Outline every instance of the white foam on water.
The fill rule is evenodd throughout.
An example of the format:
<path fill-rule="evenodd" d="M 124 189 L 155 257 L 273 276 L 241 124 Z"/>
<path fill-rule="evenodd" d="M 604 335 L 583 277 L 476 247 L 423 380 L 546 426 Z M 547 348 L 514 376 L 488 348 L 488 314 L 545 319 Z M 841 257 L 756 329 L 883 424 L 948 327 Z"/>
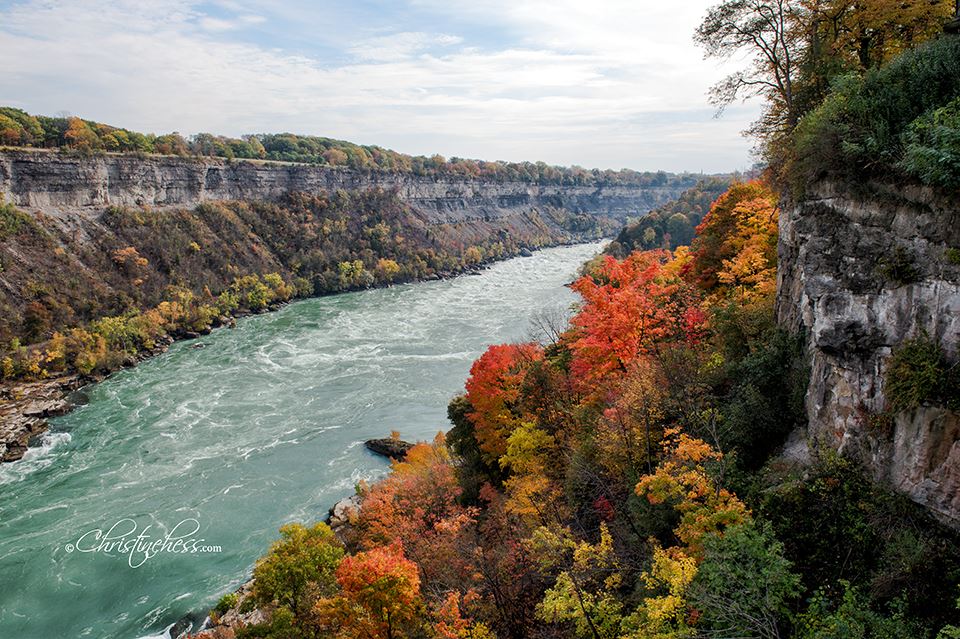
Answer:
<path fill-rule="evenodd" d="M 47 432 L 42 435 L 39 446 L 28 448 L 24 455 L 20 460 L 0 465 L 0 485 L 20 481 L 29 475 L 54 463 L 57 456 L 52 454 L 55 448 L 71 441 L 71 434 L 64 432 Z"/>
<path fill-rule="evenodd" d="M 137 638 L 140 639 L 176 639 L 171 636 L 170 632 L 175 624 L 169 624 L 160 634 L 147 635 Z"/>

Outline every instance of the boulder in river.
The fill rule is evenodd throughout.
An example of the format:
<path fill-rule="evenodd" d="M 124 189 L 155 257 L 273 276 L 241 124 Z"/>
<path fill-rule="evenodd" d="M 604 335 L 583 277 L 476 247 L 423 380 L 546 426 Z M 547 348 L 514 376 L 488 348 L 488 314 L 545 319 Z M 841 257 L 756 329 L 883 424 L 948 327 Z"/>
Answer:
<path fill-rule="evenodd" d="M 365 447 L 375 453 L 397 460 L 403 460 L 406 456 L 407 452 L 414 446 L 414 444 L 395 438 L 382 438 L 368 440 L 364 443 Z"/>
<path fill-rule="evenodd" d="M 327 520 L 328 524 L 332 530 L 336 531 L 342 527 L 350 525 L 360 511 L 362 500 L 359 495 L 352 495 L 337 502 L 330 510 Z"/>

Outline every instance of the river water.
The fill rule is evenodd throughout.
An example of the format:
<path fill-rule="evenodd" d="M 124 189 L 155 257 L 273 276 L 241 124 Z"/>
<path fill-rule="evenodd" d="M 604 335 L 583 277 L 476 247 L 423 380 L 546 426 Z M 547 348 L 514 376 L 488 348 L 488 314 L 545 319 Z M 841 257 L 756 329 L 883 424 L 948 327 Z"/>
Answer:
<path fill-rule="evenodd" d="M 478 275 L 305 300 L 273 313 L 242 319 L 234 330 L 222 329 L 198 340 L 177 343 L 166 353 L 89 389 L 90 403 L 57 420 L 42 444 L 19 462 L 0 466 L 0 638 L 47 639 L 59 637 L 134 638 L 158 634 L 185 614 L 211 607 L 220 596 L 241 584 L 284 522 L 320 520 L 334 501 L 351 493 L 357 481 L 383 475 L 388 463 L 364 450 L 362 441 L 398 430 L 406 440 L 429 439 L 446 427 L 447 401 L 462 389 L 470 364 L 490 344 L 534 336 L 531 320 L 538 312 L 568 310 L 577 297 L 564 286 L 600 243 L 550 249 L 495 265 Z M 166 548 L 146 558 L 143 546 L 171 536 Z M 177 552 L 172 540 L 181 537 L 193 552 Z"/>

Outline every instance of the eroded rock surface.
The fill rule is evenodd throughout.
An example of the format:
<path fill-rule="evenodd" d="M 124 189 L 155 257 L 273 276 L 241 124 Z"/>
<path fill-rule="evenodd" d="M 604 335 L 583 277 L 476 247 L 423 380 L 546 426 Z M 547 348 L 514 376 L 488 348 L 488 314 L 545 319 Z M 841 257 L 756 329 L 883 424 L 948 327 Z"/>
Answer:
<path fill-rule="evenodd" d="M 401 198 L 424 213 L 431 223 L 452 223 L 522 216 L 535 209 L 561 209 L 626 219 L 674 199 L 691 184 L 646 187 L 609 185 L 601 186 L 556 185 L 431 176 L 293 164 L 182 157 L 109 155 L 84 157 L 51 152 L 10 150 L 0 152 L 0 194 L 19 207 L 52 213 L 82 210 L 100 210 L 108 206 L 191 207 L 202 202 L 230 200 L 278 200 L 292 192 L 312 193 L 375 188 L 396 189 Z"/>
<path fill-rule="evenodd" d="M 50 380 L 12 385 L 0 386 L 0 462 L 16 461 L 22 458 L 31 439 L 37 436 L 47 429 L 47 419 L 68 412 L 73 405 L 68 397 L 69 393 L 86 383 L 75 374 Z"/>
<path fill-rule="evenodd" d="M 960 358 L 960 265 L 950 260 L 950 249 L 960 248 L 960 211 L 955 201 L 921 188 L 896 189 L 870 184 L 870 196 L 853 196 L 849 190 L 826 184 L 819 186 L 813 198 L 785 207 L 780 216 L 779 272 L 777 312 L 780 325 L 805 331 L 809 348 L 811 372 L 807 401 L 809 440 L 816 445 L 826 445 L 863 461 L 877 479 L 908 495 L 954 526 L 960 525 L 960 422 L 957 415 L 937 406 L 924 406 L 894 415 L 892 428 L 878 428 L 872 417 L 887 410 L 883 374 L 893 348 L 923 330 L 941 346 L 952 363 Z"/>

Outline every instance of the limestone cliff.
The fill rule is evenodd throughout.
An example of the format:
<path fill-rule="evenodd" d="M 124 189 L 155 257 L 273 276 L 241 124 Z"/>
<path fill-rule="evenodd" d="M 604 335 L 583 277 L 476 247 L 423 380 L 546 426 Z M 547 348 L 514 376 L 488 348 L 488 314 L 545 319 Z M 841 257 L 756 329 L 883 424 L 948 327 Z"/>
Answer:
<path fill-rule="evenodd" d="M 950 259 L 950 249 L 960 247 L 960 209 L 955 201 L 921 188 L 861 187 L 869 195 L 854 195 L 851 189 L 822 183 L 804 200 L 784 206 L 780 219 L 777 317 L 782 326 L 805 331 L 809 348 L 811 372 L 807 401 L 809 443 L 829 446 L 863 461 L 877 479 L 910 496 L 955 526 L 960 525 L 960 416 L 932 404 L 893 415 L 892 428 L 878 428 L 870 417 L 888 409 L 884 387 L 884 370 L 892 350 L 905 339 L 924 331 L 941 345 L 951 363 L 960 358 L 960 265 Z M 892 263 L 911 272 L 907 282 L 890 277 Z"/>
<path fill-rule="evenodd" d="M 423 177 L 407 173 L 373 172 L 298 164 L 161 156 L 140 157 L 120 155 L 84 157 L 53 152 L 0 150 L 0 195 L 18 206 L 52 213 L 119 206 L 189 207 L 207 201 L 242 200 L 275 201 L 292 192 L 313 192 L 375 188 L 396 189 L 401 199 L 428 215 L 431 222 L 450 223 L 473 219 L 490 219 L 519 215 L 536 208 L 549 207 L 622 219 L 640 214 L 677 197 L 693 180 L 663 187 L 554 185 L 517 182 L 494 182 L 477 179 Z"/>

